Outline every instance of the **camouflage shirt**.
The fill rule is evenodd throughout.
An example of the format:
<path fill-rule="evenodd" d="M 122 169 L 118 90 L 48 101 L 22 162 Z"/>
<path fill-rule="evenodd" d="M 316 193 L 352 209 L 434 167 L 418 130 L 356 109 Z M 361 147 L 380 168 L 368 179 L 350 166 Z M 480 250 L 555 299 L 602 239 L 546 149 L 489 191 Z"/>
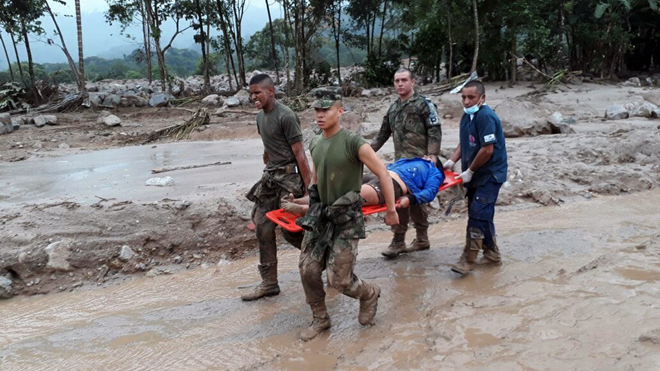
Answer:
<path fill-rule="evenodd" d="M 412 97 L 405 101 L 398 99 L 392 104 L 384 117 L 380 131 L 370 144 L 374 151 L 378 151 L 392 135 L 395 149 L 395 159 L 422 157 L 426 155 L 439 155 L 442 135 L 441 122 L 438 116 L 435 104 L 429 99 L 415 92 Z"/>

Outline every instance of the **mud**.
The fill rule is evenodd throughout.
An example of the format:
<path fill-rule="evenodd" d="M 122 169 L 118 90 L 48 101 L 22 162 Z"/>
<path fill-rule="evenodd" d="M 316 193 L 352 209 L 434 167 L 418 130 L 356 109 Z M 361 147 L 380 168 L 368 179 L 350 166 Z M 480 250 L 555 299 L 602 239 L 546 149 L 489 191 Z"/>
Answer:
<path fill-rule="evenodd" d="M 297 251 L 287 250 L 280 253 L 282 295 L 254 303 L 240 302 L 237 295 L 255 284 L 255 257 L 151 279 L 142 278 L 100 290 L 16 298 L 0 302 L 0 359 L 3 370 L 87 370 L 91 369 L 118 370 L 258 370 L 393 370 L 404 369 L 439 370 L 653 370 L 660 362 L 660 317 L 657 281 L 660 277 L 660 210 L 656 205 L 660 193 L 656 190 L 623 196 L 610 196 L 568 203 L 560 207 L 502 211 L 497 214 L 498 238 L 504 257 L 503 266 L 479 266 L 471 276 L 460 279 L 447 269 L 460 255 L 465 221 L 461 218 L 431 226 L 431 251 L 406 255 L 392 262 L 379 256 L 390 236 L 387 232 L 375 232 L 361 242 L 356 274 L 384 288 L 375 325 L 363 328 L 357 322 L 358 303 L 329 288 L 328 305 L 334 326 L 328 333 L 306 344 L 297 340 L 297 333 L 312 316 L 304 301 L 297 269 Z"/>

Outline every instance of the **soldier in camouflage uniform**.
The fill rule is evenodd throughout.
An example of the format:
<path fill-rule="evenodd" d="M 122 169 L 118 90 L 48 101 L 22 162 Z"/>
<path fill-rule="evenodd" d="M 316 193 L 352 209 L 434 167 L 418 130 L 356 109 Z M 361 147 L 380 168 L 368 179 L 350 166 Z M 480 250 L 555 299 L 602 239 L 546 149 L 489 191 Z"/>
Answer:
<path fill-rule="evenodd" d="M 246 197 L 255 203 L 252 213 L 252 219 L 255 226 L 259 249 L 259 271 L 263 281 L 251 292 L 242 296 L 245 301 L 255 300 L 267 296 L 278 295 L 280 291 L 277 276 L 276 224 L 266 218 L 266 213 L 280 208 L 281 197 L 290 194 L 300 197 L 305 194 L 310 181 L 310 171 L 302 142 L 303 138 L 299 120 L 293 111 L 274 99 L 274 84 L 268 75 L 260 74 L 252 78 L 249 86 L 251 97 L 259 111 L 257 115 L 257 129 L 262 139 L 264 146 L 263 160 L 266 165 L 261 180 L 254 185 Z M 295 234 L 282 230 L 283 238 L 299 249 L 302 241 L 302 233 Z"/>
<path fill-rule="evenodd" d="M 428 99 L 415 92 L 413 88 L 415 81 L 410 70 L 402 68 L 395 73 L 394 81 L 399 97 L 390 107 L 383 120 L 381 128 L 377 136 L 371 143 L 371 147 L 377 152 L 392 135 L 393 139 L 396 160 L 403 158 L 420 158 L 427 157 L 437 163 L 437 156 L 439 156 L 442 136 L 441 123 L 438 117 L 435 105 Z M 393 239 L 387 250 L 381 254 L 392 259 L 401 253 L 429 249 L 430 245 L 428 238 L 428 214 L 424 205 L 417 205 L 398 209 L 400 223 L 392 228 L 394 235 Z M 416 233 L 416 237 L 409 249 L 405 246 L 405 236 L 410 218 L 412 219 Z"/>
<path fill-rule="evenodd" d="M 376 314 L 380 289 L 377 285 L 364 282 L 354 274 L 359 239 L 365 238 L 364 220 L 362 212 L 362 198 L 360 194 L 364 164 L 379 177 L 387 207 L 385 222 L 389 225 L 398 224 L 398 218 L 395 208 L 393 184 L 386 168 L 372 149 L 362 137 L 341 127 L 339 120 L 343 112 L 340 88 L 323 88 L 316 91 L 318 100 L 313 104 L 318 125 L 323 132 L 314 137 L 310 145 L 310 151 L 315 169 L 312 178 L 313 185 L 309 188 L 310 206 L 306 215 L 296 221 L 305 231 L 299 263 L 300 274 L 307 302 L 312 309 L 313 319 L 311 325 L 300 333 L 300 339 L 308 341 L 331 326 L 325 303 L 325 292 L 322 277 L 323 269 L 327 272 L 328 283 L 344 295 L 360 300 L 358 320 L 361 325 L 370 324 Z"/>

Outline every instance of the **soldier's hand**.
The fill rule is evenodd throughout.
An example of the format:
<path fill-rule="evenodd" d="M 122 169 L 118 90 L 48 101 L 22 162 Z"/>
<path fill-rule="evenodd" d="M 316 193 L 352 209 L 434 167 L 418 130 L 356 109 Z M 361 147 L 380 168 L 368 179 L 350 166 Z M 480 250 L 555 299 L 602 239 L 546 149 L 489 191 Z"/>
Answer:
<path fill-rule="evenodd" d="M 451 160 L 447 160 L 443 166 L 443 169 L 449 171 L 451 171 L 453 168 L 455 164 L 455 162 Z"/>
<path fill-rule="evenodd" d="M 399 224 L 399 219 L 398 215 L 396 211 L 387 211 L 385 217 L 385 221 L 386 225 L 391 226 Z"/>

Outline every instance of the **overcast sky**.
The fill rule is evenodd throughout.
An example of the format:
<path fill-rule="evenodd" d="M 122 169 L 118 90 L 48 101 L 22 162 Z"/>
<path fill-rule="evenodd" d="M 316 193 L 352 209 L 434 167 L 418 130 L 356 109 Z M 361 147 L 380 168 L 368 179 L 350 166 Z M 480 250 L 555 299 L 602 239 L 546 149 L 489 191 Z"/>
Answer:
<path fill-rule="evenodd" d="M 105 16 L 108 6 L 106 0 L 81 0 L 81 7 L 83 30 L 83 45 L 85 57 L 96 56 L 107 58 L 121 58 L 140 46 L 138 42 L 130 39 L 120 33 L 120 28 L 118 24 L 109 25 L 105 20 Z M 48 39 L 56 40 L 59 45 L 59 39 L 54 33 L 54 27 L 50 17 L 43 17 L 42 26 L 46 31 L 46 35 L 40 36 L 30 35 L 30 41 L 34 60 L 38 63 L 50 63 L 66 62 L 65 56 L 58 47 L 46 44 Z M 72 54 L 77 54 L 77 35 L 75 17 L 75 8 L 73 0 L 66 0 L 67 5 L 60 5 L 51 0 L 49 3 L 55 12 L 66 43 Z M 243 34 L 246 39 L 255 32 L 261 30 L 267 23 L 267 14 L 264 0 L 248 0 L 246 11 L 243 23 Z M 177 48 L 199 48 L 194 42 L 192 29 L 180 35 L 172 45 Z M 163 26 L 163 40 L 169 40 L 174 30 L 174 25 L 172 21 Z M 126 34 L 138 36 L 141 40 L 141 26 L 127 29 Z M 270 7 L 273 19 L 280 18 L 280 9 L 278 3 Z M 22 61 L 26 61 L 26 54 L 22 42 L 19 46 L 19 53 Z M 0 53 L 0 70 L 7 68 L 4 53 Z M 15 60 L 13 53 L 9 56 L 13 64 Z M 73 56 L 76 61 L 78 56 Z"/>

